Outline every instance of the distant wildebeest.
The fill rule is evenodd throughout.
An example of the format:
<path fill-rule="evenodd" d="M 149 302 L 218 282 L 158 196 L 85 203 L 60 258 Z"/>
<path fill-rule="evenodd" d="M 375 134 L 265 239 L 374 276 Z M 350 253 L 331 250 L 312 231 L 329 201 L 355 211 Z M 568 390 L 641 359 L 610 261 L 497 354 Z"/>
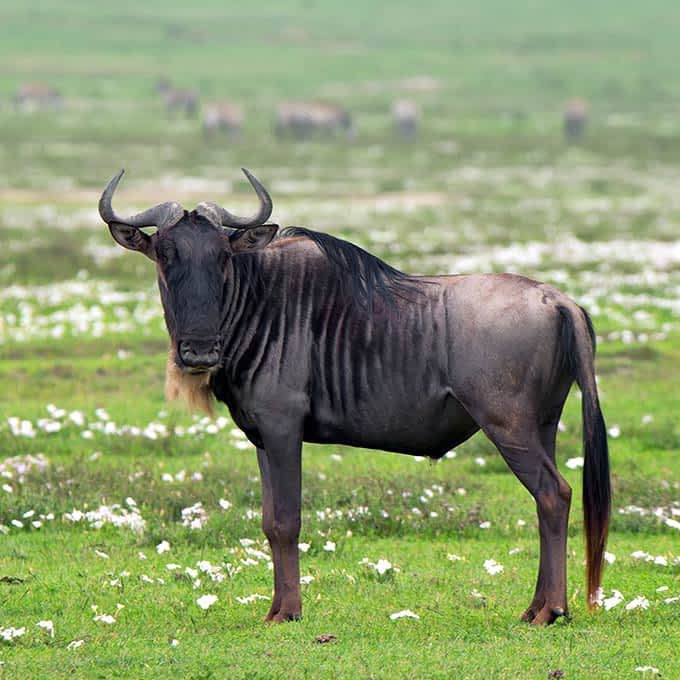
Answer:
<path fill-rule="evenodd" d="M 206 135 L 210 135 L 218 132 L 223 132 L 232 138 L 237 138 L 241 136 L 244 119 L 244 112 L 242 107 L 230 102 L 215 102 L 204 105 L 203 110 L 203 130 Z"/>
<path fill-rule="evenodd" d="M 563 118 L 564 135 L 568 142 L 574 142 L 578 141 L 583 137 L 588 120 L 588 103 L 581 99 L 573 99 L 567 103 L 564 111 Z"/>
<path fill-rule="evenodd" d="M 168 114 L 183 114 L 188 117 L 193 117 L 197 114 L 199 106 L 199 97 L 197 92 L 189 89 L 175 88 L 167 78 L 160 78 L 156 84 L 156 92 L 163 98 Z"/>
<path fill-rule="evenodd" d="M 338 105 L 321 102 L 283 102 L 276 109 L 275 132 L 278 138 L 282 138 L 288 135 L 298 139 L 306 139 L 315 135 L 320 136 L 333 136 L 342 133 L 350 138 L 354 136 L 355 131 L 350 113 L 344 108 Z"/>
<path fill-rule="evenodd" d="M 61 93 L 51 86 L 41 83 L 26 83 L 19 86 L 14 97 L 14 101 L 16 108 L 24 111 L 35 110 L 52 110 L 60 108 L 64 102 Z"/>
<path fill-rule="evenodd" d="M 196 406 L 210 407 L 213 397 L 227 405 L 234 421 L 256 448 L 262 483 L 263 528 L 271 547 L 274 569 L 274 595 L 267 621 L 299 619 L 301 608 L 298 544 L 301 521 L 301 450 L 303 441 L 349 445 L 439 458 L 481 429 L 536 501 L 540 538 L 540 563 L 535 594 L 522 619 L 538 624 L 550 623 L 567 612 L 566 545 L 571 489 L 555 465 L 556 434 L 563 406 L 574 379 L 581 388 L 584 450 L 583 496 L 587 565 L 587 592 L 592 605 L 600 585 L 610 512 L 610 485 L 606 427 L 600 408 L 594 369 L 594 333 L 587 313 L 558 289 L 517 275 L 409 276 L 350 243 L 319 232 L 291 226 L 275 241 L 278 226 L 266 223 L 272 211 L 271 197 L 257 179 L 245 171 L 261 202 L 253 218 L 237 217 L 214 203 L 202 203 L 190 212 L 170 201 L 129 217 L 116 214 L 111 202 L 123 170 L 109 182 L 99 201 L 99 213 L 120 246 L 143 253 L 154 262 L 170 341 L 166 386 L 169 396 L 183 396 Z M 157 226 L 151 236 L 140 228 Z"/>
<path fill-rule="evenodd" d="M 417 103 L 409 100 L 398 100 L 393 102 L 391 109 L 393 125 L 396 134 L 402 138 L 407 139 L 412 139 L 416 136 L 420 120 L 421 114 L 420 108 Z"/>

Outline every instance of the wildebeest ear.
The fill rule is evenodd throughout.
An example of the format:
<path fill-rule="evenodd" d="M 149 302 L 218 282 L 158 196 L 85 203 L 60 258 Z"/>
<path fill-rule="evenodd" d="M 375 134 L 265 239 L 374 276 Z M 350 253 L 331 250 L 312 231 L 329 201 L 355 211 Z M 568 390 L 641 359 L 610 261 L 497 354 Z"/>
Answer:
<path fill-rule="evenodd" d="M 229 237 L 232 250 L 235 253 L 260 249 L 268 245 L 274 237 L 278 229 L 278 225 L 272 224 L 249 229 L 238 230 Z"/>
<path fill-rule="evenodd" d="M 151 237 L 137 228 L 121 223 L 111 222 L 108 226 L 112 236 L 117 243 L 125 248 L 139 252 L 154 260 L 151 244 Z"/>

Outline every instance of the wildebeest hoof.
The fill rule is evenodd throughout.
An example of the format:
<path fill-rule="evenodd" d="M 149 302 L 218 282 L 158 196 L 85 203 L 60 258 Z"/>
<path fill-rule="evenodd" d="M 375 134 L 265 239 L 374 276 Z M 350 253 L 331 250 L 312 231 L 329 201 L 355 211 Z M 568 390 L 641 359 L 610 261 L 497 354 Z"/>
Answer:
<path fill-rule="evenodd" d="M 536 612 L 534 608 L 530 606 L 524 612 L 519 619 L 524 622 L 532 622 L 536 616 Z"/>
<path fill-rule="evenodd" d="M 268 623 L 283 623 L 293 621 L 301 621 L 301 615 L 299 612 L 287 613 L 282 612 L 278 612 L 272 616 L 268 616 L 265 622 Z"/>
<path fill-rule="evenodd" d="M 566 610 L 560 607 L 552 607 L 544 606 L 535 616 L 531 621 L 532 625 L 549 625 L 555 622 L 559 618 L 563 616 L 569 618 Z"/>

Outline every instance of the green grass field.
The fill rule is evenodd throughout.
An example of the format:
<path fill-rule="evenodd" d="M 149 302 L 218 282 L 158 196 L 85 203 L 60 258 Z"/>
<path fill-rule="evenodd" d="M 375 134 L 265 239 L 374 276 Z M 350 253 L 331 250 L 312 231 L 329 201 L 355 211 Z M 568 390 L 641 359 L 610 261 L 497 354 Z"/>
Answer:
<path fill-rule="evenodd" d="M 45 0 L 37 8 L 12 0 L 0 6 L 0 500 L 0 677 L 23 678 L 680 678 L 678 647 L 680 624 L 680 147 L 679 6 L 670 2 L 429 2 L 418 8 L 397 3 L 264 2 L 120 3 L 108 6 L 71 0 Z M 250 167 L 272 192 L 277 223 L 305 225 L 349 239 L 410 273 L 512 271 L 555 284 L 591 310 L 599 339 L 597 370 L 610 441 L 614 509 L 603 595 L 617 605 L 588 614 L 585 604 L 580 470 L 581 428 L 578 394 L 569 397 L 558 442 L 559 466 L 574 489 L 568 560 L 571 619 L 541 630 L 518 621 L 533 594 L 539 551 L 534 504 L 489 442 L 479 435 L 436 464 L 406 456 L 338 447 L 306 446 L 303 459 L 303 621 L 279 626 L 263 625 L 272 588 L 271 562 L 260 527 L 260 492 L 255 451 L 221 408 L 215 421 L 191 415 L 162 399 L 167 336 L 151 263 L 116 246 L 95 211 L 100 190 L 120 166 L 129 170 L 114 203 L 124 213 L 172 198 L 190 208 L 201 200 L 217 200 L 236 212 L 251 212 L 254 198 L 238 167 Z M 271 129 L 277 101 L 314 97 L 346 104 L 357 122 L 357 140 L 276 141 Z M 247 109 L 242 140 L 204 139 L 199 120 L 168 116 L 153 87 L 160 76 L 199 92 L 203 101 L 231 98 Z M 24 82 L 47 82 L 64 94 L 60 110 L 17 111 L 11 97 Z M 396 98 L 414 99 L 423 108 L 422 130 L 411 144 L 394 138 L 388 108 Z M 591 113 L 585 140 L 571 147 L 562 139 L 561 110 L 571 96 L 589 100 Z M 205 610 L 196 601 L 208 594 L 218 599 Z M 420 617 L 389 618 L 406 609 Z M 488 559 L 504 568 L 492 573 Z"/>

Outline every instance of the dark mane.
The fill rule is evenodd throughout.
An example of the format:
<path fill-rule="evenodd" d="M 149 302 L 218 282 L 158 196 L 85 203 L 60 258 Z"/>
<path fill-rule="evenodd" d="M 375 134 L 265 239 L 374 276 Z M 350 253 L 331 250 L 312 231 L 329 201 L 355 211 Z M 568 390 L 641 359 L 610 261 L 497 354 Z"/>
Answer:
<path fill-rule="evenodd" d="M 301 236 L 310 239 L 315 243 L 341 275 L 340 280 L 347 293 L 352 295 L 367 312 L 372 312 L 376 296 L 389 306 L 394 305 L 396 297 L 411 300 L 420 293 L 414 278 L 400 271 L 359 247 L 347 241 L 302 227 L 290 226 L 281 231 L 280 238 Z"/>

